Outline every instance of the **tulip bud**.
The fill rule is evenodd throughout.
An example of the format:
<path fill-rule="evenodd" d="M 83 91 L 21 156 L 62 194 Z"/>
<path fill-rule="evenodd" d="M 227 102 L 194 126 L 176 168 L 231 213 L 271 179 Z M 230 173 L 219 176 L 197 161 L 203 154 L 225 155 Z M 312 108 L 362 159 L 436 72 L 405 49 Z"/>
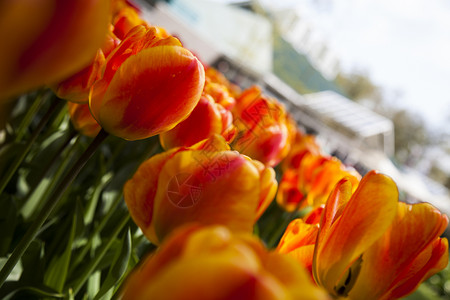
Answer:
<path fill-rule="evenodd" d="M 224 139 L 218 135 L 188 148 L 175 148 L 152 157 L 142 164 L 132 178 L 124 185 L 124 198 L 133 219 L 151 242 L 158 244 L 174 229 L 186 223 L 195 222 L 203 224 L 223 224 L 235 232 L 252 232 L 254 223 L 273 199 L 277 185 L 273 169 L 265 167 L 260 163 L 229 149 Z"/>
<path fill-rule="evenodd" d="M 186 146 L 191 146 L 216 134 L 224 136 L 228 141 L 234 137 L 235 128 L 232 124 L 232 115 L 230 111 L 226 110 L 219 104 L 215 103 L 213 99 L 208 95 L 204 94 L 201 98 L 199 102 L 187 119 L 178 124 L 177 126 L 170 130 L 161 134 L 160 135 L 160 141 L 163 148 L 168 149 L 175 147 Z"/>
<path fill-rule="evenodd" d="M 241 93 L 243 94 L 236 100 L 236 104 L 233 110 L 234 123 L 238 131 L 237 136 L 232 145 L 234 149 L 255 159 L 260 161 L 268 166 L 274 166 L 287 155 L 290 147 L 289 140 L 289 133 L 287 124 L 286 113 L 283 107 L 274 100 L 264 97 L 260 89 L 255 86 Z"/>
<path fill-rule="evenodd" d="M 247 300 L 258 299 L 303 299 L 307 300 L 318 299 L 328 299 L 327 294 L 312 283 L 303 269 L 288 257 L 278 253 L 268 252 L 264 247 L 261 242 L 251 235 L 233 235 L 227 228 L 220 226 L 214 226 L 203 228 L 197 228 L 190 226 L 176 231 L 157 251 L 155 255 L 151 256 L 136 270 L 131 275 L 125 283 L 123 295 L 123 300 L 156 299 L 177 300 L 185 299 L 208 300 L 245 299 Z"/>
<path fill-rule="evenodd" d="M 120 45 L 108 56 L 103 73 L 103 78 L 95 83 L 90 94 L 90 106 L 92 114 L 105 131 L 122 138 L 129 140 L 143 139 L 171 129 L 188 117 L 200 99 L 204 84 L 204 69 L 198 59 L 190 52 L 182 47 L 179 41 L 172 37 L 165 37 L 161 30 L 156 27 L 136 26 L 127 35 Z"/>
<path fill-rule="evenodd" d="M 83 135 L 90 137 L 94 137 L 100 132 L 101 128 L 94 118 L 92 116 L 90 112 L 88 104 L 80 104 L 68 102 L 68 110 L 72 124 L 77 131 Z"/>

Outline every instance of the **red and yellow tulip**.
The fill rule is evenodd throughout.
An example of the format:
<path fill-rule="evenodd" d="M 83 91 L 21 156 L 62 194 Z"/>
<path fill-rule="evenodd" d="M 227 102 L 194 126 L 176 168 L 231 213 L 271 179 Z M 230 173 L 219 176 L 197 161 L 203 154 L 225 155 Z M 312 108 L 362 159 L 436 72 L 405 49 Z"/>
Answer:
<path fill-rule="evenodd" d="M 187 223 L 196 222 L 203 224 L 224 224 L 234 232 L 252 232 L 253 226 L 257 219 L 264 211 L 273 199 L 277 186 L 274 169 L 265 167 L 260 163 L 229 149 L 225 140 L 220 136 L 215 136 L 188 148 L 175 148 L 152 157 L 141 165 L 131 180 L 126 183 L 124 189 L 124 197 L 132 218 L 152 243 L 158 244 L 171 232 L 176 228 Z"/>
<path fill-rule="evenodd" d="M 24 1 L 8 0 L 2 1 L 0 13 L 0 38 L 2 42 L 0 49 L 0 99 L 4 100 L 47 84 L 53 84 L 83 69 L 91 62 L 106 36 L 110 14 L 109 5 L 110 0 L 74 0 L 56 1 L 52 0 Z"/>
<path fill-rule="evenodd" d="M 167 150 L 171 148 L 183 146 L 191 146 L 216 134 L 222 135 L 228 142 L 235 136 L 235 129 L 232 123 L 232 116 L 231 112 L 225 109 L 219 104 L 214 102 L 213 98 L 207 94 L 204 93 L 199 102 L 187 119 L 181 122 L 174 128 L 166 132 L 160 134 L 160 141 L 163 148 Z"/>
<path fill-rule="evenodd" d="M 205 78 L 203 66 L 193 54 L 181 46 L 180 42 L 160 28 L 141 25 L 133 28 L 127 35 L 118 47 L 108 56 L 102 73 L 103 77 L 95 83 L 91 90 L 89 102 L 92 114 L 105 131 L 122 138 L 129 140 L 143 139 L 169 130 L 188 117 L 199 101 L 203 89 Z"/>
<path fill-rule="evenodd" d="M 281 299 L 302 299 L 306 300 L 319 299 L 328 299 L 327 294 L 313 284 L 301 267 L 297 265 L 286 256 L 281 254 L 267 251 L 259 240 L 250 235 L 233 235 L 226 227 L 216 226 L 197 228 L 192 226 L 183 228 L 171 235 L 155 254 L 147 259 L 126 281 L 122 299 L 159 299 L 176 300 L 180 299 L 215 300 L 240 299 L 244 300 Z"/>
<path fill-rule="evenodd" d="M 234 123 L 238 131 L 237 136 L 232 145 L 238 151 L 260 161 L 268 166 L 275 166 L 287 155 L 290 147 L 289 140 L 290 142 L 286 113 L 283 107 L 275 99 L 271 99 L 263 95 L 261 90 L 255 86 L 246 90 L 236 100 L 236 104 L 233 109 Z"/>
<path fill-rule="evenodd" d="M 395 183 L 387 176 L 371 171 L 363 178 L 355 192 L 352 194 L 352 183 L 347 179 L 340 180 L 331 194 L 321 214 L 321 219 L 319 225 L 307 224 L 300 220 L 294 221 L 282 239 L 278 250 L 291 253 L 300 263 L 309 266 L 311 257 L 311 242 L 317 234 L 311 266 L 316 284 L 323 287 L 334 297 L 354 299 L 395 299 L 403 297 L 414 291 L 422 281 L 445 267 L 448 262 L 448 241 L 439 237 L 445 229 L 449 219 L 428 203 L 410 205 L 398 202 L 398 192 Z"/>
<path fill-rule="evenodd" d="M 295 165 L 299 164 L 296 169 L 292 168 L 286 170 L 283 175 L 277 195 L 277 203 L 287 211 L 293 211 L 307 207 L 316 207 L 326 202 L 328 196 L 334 187 L 342 178 L 346 177 L 351 181 L 353 190 L 355 191 L 361 178 L 360 174 L 352 168 L 344 165 L 341 161 L 334 157 L 319 155 L 321 154 L 313 154 L 308 150 L 304 150 L 302 157 Z"/>

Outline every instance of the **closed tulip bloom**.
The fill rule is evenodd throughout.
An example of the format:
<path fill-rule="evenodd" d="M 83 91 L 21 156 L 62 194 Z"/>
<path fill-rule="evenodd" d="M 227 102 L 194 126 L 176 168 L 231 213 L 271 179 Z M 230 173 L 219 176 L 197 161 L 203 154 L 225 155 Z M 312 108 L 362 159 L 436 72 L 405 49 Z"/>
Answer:
<path fill-rule="evenodd" d="M 75 129 L 81 134 L 90 137 L 94 137 L 98 134 L 101 129 L 100 125 L 96 121 L 92 116 L 90 112 L 88 104 L 80 104 L 68 102 L 68 110 L 71 122 Z"/>
<path fill-rule="evenodd" d="M 200 99 L 204 84 L 204 70 L 202 65 L 195 56 L 182 46 L 176 38 L 169 36 L 160 28 L 141 25 L 133 28 L 121 43 L 108 57 L 103 72 L 103 77 L 95 83 L 91 90 L 89 103 L 92 114 L 105 131 L 127 140 L 135 140 L 147 138 L 169 130 L 188 117 Z"/>
<path fill-rule="evenodd" d="M 327 295 L 313 284 L 307 276 L 305 271 L 284 255 L 267 251 L 259 240 L 250 235 L 234 235 L 226 228 L 219 225 L 203 228 L 190 227 L 179 230 L 174 234 L 157 250 L 156 254 L 150 257 L 136 270 L 129 277 L 125 284 L 123 295 L 123 299 L 151 299 L 182 300 L 193 299 L 198 300 L 259 299 L 303 299 L 307 300 L 318 299 L 328 299 Z"/>
<path fill-rule="evenodd" d="M 158 244 L 171 232 L 176 228 L 187 223 L 196 222 L 203 224 L 220 224 L 225 225 L 235 232 L 252 232 L 254 223 L 273 199 L 277 185 L 273 169 L 264 167 L 262 164 L 234 151 L 230 151 L 229 147 L 223 137 L 215 136 L 188 148 L 175 148 L 154 156 L 142 164 L 132 178 L 124 186 L 124 197 L 133 219 L 151 242 Z"/>
<path fill-rule="evenodd" d="M 252 87 L 242 93 L 238 99 L 236 99 L 236 104 L 233 110 L 234 123 L 238 131 L 237 136 L 232 145 L 234 149 L 255 159 L 260 161 L 268 166 L 275 166 L 287 155 L 290 148 L 289 140 L 289 132 L 287 124 L 286 112 L 282 106 L 275 100 L 263 96 L 261 90 L 257 87 Z"/>
<path fill-rule="evenodd" d="M 235 98 L 231 96 L 230 92 L 229 91 L 226 87 L 225 85 L 213 82 L 207 80 L 205 84 L 204 91 L 204 92 L 212 97 L 216 103 L 220 104 L 222 106 L 226 109 L 229 110 L 233 108 L 235 104 Z"/>
<path fill-rule="evenodd" d="M 187 119 L 178 124 L 176 127 L 166 132 L 160 134 L 160 141 L 163 148 L 166 149 L 183 146 L 191 146 L 216 134 L 222 135 L 228 142 L 234 137 L 235 129 L 232 123 L 232 116 L 231 112 L 225 109 L 219 104 L 215 103 L 211 96 L 204 94 L 197 105 Z"/>
<path fill-rule="evenodd" d="M 0 48 L 0 99 L 7 99 L 22 93 L 46 84 L 53 84 L 81 70 L 91 62 L 106 36 L 109 17 L 109 0 L 78 0 L 56 1 L 52 0 L 24 1 L 8 0 L 2 2 L 0 13 L 0 37 L 3 42 Z"/>
<path fill-rule="evenodd" d="M 208 67 L 205 71 L 206 75 L 206 79 L 207 83 L 211 83 L 218 84 L 214 86 L 217 87 L 217 85 L 223 87 L 219 89 L 223 90 L 224 87 L 226 91 L 227 92 L 223 95 L 227 97 L 229 96 L 235 98 L 239 96 L 242 92 L 240 88 L 235 84 L 231 83 L 223 74 L 214 68 L 212 67 Z M 231 101 L 233 105 L 234 105 L 234 101 Z M 225 105 L 222 105 L 227 108 L 229 108 Z M 220 101 L 215 100 L 218 102 Z"/>

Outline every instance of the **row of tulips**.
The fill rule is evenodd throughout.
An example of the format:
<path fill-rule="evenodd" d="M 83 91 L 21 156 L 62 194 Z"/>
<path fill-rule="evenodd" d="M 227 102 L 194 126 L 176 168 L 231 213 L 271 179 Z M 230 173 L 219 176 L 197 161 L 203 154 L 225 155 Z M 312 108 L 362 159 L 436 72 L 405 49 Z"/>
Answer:
<path fill-rule="evenodd" d="M 148 256 L 129 276 L 122 287 L 121 298 L 126 299 L 326 299 L 334 298 L 366 299 L 396 299 L 412 293 L 424 280 L 448 265 L 448 241 L 440 236 L 448 225 L 448 218 L 429 204 L 408 205 L 398 201 L 397 187 L 389 177 L 373 171 L 363 176 L 334 157 L 324 154 L 312 136 L 304 134 L 277 99 L 266 96 L 258 86 L 242 91 L 216 70 L 203 64 L 175 38 L 159 27 L 151 25 L 139 17 L 139 9 L 126 1 L 85 1 L 62 2 L 51 10 L 49 1 L 41 1 L 48 11 L 32 17 L 33 4 L 19 5 L 12 1 L 7 3 L 7 21 L 13 22 L 18 13 L 27 13 L 38 25 L 34 31 L 27 27 L 14 41 L 15 50 L 3 50 L 10 58 L 4 65 L 0 79 L 1 98 L 7 99 L 45 84 L 59 97 L 68 101 L 68 112 L 74 129 L 91 138 L 109 134 L 131 141 L 158 135 L 163 151 L 145 160 L 123 187 L 124 199 L 133 220 L 148 240 L 159 248 Z M 275 198 L 281 208 L 294 214 L 305 209 L 312 210 L 306 217 L 291 221 L 275 249 L 268 249 L 252 231 Z M 63 21 L 76 21 L 80 14 L 79 27 L 92 26 L 95 30 L 78 31 L 77 24 Z M 278 185 L 273 167 L 277 167 L 282 176 Z M 70 48 L 71 59 L 57 54 Z M 32 240 L 27 240 L 17 247 L 24 251 Z M 35 223 L 40 227 L 49 213 Z M 34 237 L 40 228 L 35 228 L 28 236 Z M 47 72 L 36 72 L 48 63 Z M 88 39 L 90 47 L 79 48 Z M 76 38 L 58 37 L 69 33 Z M 40 55 L 29 55 L 38 48 Z M 10 256 L 20 258 L 19 252 Z M 0 23 L 1 32 L 7 29 Z M 84 55 L 72 54 L 77 50 Z"/>

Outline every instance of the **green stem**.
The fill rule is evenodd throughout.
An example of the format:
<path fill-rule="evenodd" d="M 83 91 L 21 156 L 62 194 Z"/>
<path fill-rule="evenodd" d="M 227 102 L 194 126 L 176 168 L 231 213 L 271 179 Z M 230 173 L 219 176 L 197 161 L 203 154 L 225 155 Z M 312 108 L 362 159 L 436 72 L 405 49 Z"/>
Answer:
<path fill-rule="evenodd" d="M 37 112 L 39 108 L 43 102 L 45 92 L 46 91 L 42 90 L 38 92 L 38 93 L 35 100 L 32 105 L 28 108 L 27 112 L 23 118 L 22 121 L 17 130 L 17 133 L 15 138 L 15 142 L 20 142 L 25 134 L 33 118 Z"/>
<path fill-rule="evenodd" d="M 53 210 L 68 187 L 79 173 L 90 158 L 92 156 L 103 141 L 108 135 L 105 131 L 101 130 L 100 132 L 70 170 L 60 183 L 42 209 L 10 256 L 0 272 L 0 287 L 3 285 L 12 270 L 36 236 L 39 230 Z"/>
<path fill-rule="evenodd" d="M 123 228 L 127 223 L 130 218 L 130 216 L 127 211 L 126 213 L 114 230 L 111 236 L 107 240 L 107 242 L 99 252 L 98 255 L 96 252 L 93 262 L 91 262 L 88 268 L 80 275 L 80 279 L 75 282 L 73 286 L 73 293 L 76 295 L 80 290 L 93 271 L 97 266 L 103 258 L 106 253 L 112 245 L 118 235 Z"/>
<path fill-rule="evenodd" d="M 50 106 L 49 110 L 47 112 L 43 117 L 37 127 L 34 131 L 31 137 L 26 144 L 24 148 L 18 156 L 12 163 L 8 169 L 6 173 L 0 182 L 0 194 L 2 193 L 11 179 L 22 162 L 36 140 L 38 136 L 50 118 L 54 111 L 58 109 L 61 106 L 65 104 L 65 102 L 58 99 L 56 99 Z M 57 101 L 59 102 L 56 105 L 55 102 Z"/>

